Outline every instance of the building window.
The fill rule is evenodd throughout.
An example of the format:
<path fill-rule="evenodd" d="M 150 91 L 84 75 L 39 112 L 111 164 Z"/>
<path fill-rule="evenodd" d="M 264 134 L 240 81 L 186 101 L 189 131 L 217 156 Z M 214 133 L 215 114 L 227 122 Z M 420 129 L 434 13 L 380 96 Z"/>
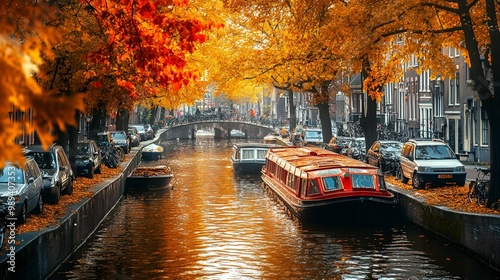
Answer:
<path fill-rule="evenodd" d="M 484 145 L 488 145 L 488 120 L 483 120 L 485 119 L 481 120 L 481 144 Z"/>
<path fill-rule="evenodd" d="M 460 84 L 459 82 L 460 76 L 458 71 L 455 76 L 455 105 L 461 105 L 459 104 L 460 98 L 460 90 L 459 86 Z"/>
<path fill-rule="evenodd" d="M 454 101 L 455 95 L 455 91 L 454 93 L 455 87 L 455 79 L 449 79 L 448 93 L 449 93 L 448 99 L 449 99 L 448 105 L 451 106 L 455 104 L 455 99 Z"/>
<path fill-rule="evenodd" d="M 489 134 L 488 132 L 489 128 L 487 112 L 481 107 L 481 145 L 486 145 L 490 144 L 488 142 Z"/>
<path fill-rule="evenodd" d="M 419 91 L 422 92 L 430 92 L 429 85 L 429 70 L 424 70 L 420 75 L 420 80 L 419 78 L 420 85 L 419 83 L 420 88 Z"/>

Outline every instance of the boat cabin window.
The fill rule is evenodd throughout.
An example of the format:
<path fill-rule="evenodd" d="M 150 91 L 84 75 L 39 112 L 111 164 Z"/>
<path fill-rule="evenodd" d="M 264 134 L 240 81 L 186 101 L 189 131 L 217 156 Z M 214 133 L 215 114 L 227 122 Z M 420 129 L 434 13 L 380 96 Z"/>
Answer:
<path fill-rule="evenodd" d="M 311 195 L 320 194 L 320 191 L 319 184 L 317 180 L 318 179 L 311 179 L 310 182 L 308 190 L 308 195 Z"/>
<path fill-rule="evenodd" d="M 254 150 L 252 149 L 242 149 L 242 154 L 241 152 L 242 160 L 249 159 L 254 159 Z"/>
<path fill-rule="evenodd" d="M 265 159 L 267 152 L 267 150 L 259 149 L 257 151 L 257 159 Z"/>
<path fill-rule="evenodd" d="M 352 187 L 355 188 L 368 188 L 375 189 L 375 179 L 373 175 L 365 174 L 351 174 L 352 182 Z"/>
<path fill-rule="evenodd" d="M 306 195 L 307 197 L 307 191 L 308 191 L 307 187 L 308 181 L 309 180 L 303 179 L 301 181 L 301 188 L 300 193 L 301 191 L 301 196 L 305 197 Z"/>
<path fill-rule="evenodd" d="M 335 190 L 342 189 L 342 184 L 340 178 L 341 177 L 336 176 L 334 177 L 326 177 L 322 179 L 325 192 L 326 191 L 331 191 Z"/>

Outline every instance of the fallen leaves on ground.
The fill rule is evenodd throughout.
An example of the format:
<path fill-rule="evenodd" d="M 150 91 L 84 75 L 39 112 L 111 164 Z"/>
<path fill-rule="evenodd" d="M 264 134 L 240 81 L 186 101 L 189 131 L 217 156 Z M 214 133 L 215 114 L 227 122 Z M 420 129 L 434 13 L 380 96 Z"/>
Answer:
<path fill-rule="evenodd" d="M 480 206 L 475 202 L 470 202 L 468 199 L 468 182 L 462 187 L 455 185 L 449 185 L 437 187 L 431 187 L 427 189 L 414 189 L 411 184 L 403 184 L 400 180 L 396 180 L 394 176 L 387 176 L 385 178 L 387 182 L 395 186 L 396 188 L 403 189 L 415 197 L 424 199 L 424 202 L 429 205 L 438 206 L 443 206 L 448 208 L 454 210 L 472 213 L 485 214 L 500 214 L 500 210 L 496 209 L 492 209 Z M 409 183 L 411 183 L 410 179 Z"/>
<path fill-rule="evenodd" d="M 44 210 L 43 214 L 39 215 L 30 214 L 25 224 L 16 225 L 16 234 L 20 234 L 26 232 L 43 230 L 44 229 L 51 225 L 57 225 L 57 221 L 64 216 L 68 209 L 69 205 L 82 201 L 82 199 L 92 197 L 93 193 L 90 189 L 96 185 L 102 182 L 106 179 L 114 177 L 118 175 L 122 170 L 120 165 L 118 168 L 108 168 L 103 164 L 101 167 L 101 174 L 95 174 L 94 178 L 78 177 L 73 183 L 73 191 L 72 195 L 61 195 L 59 204 L 55 205 L 51 204 L 44 204 Z"/>

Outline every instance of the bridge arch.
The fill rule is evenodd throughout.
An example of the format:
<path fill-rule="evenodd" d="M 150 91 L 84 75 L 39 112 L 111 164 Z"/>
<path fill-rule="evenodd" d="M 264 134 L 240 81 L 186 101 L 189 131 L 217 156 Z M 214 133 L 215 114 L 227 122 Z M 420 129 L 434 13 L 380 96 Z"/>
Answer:
<path fill-rule="evenodd" d="M 200 121 L 196 122 L 188 123 L 172 126 L 166 132 L 162 134 L 162 140 L 178 139 L 182 140 L 191 139 L 195 139 L 197 130 L 203 129 L 208 130 L 214 130 L 214 139 L 225 139 L 230 138 L 230 134 L 232 130 L 239 130 L 245 133 L 245 138 L 255 139 L 263 137 L 273 132 L 277 132 L 271 127 L 265 126 L 258 124 L 249 122 L 227 121 Z"/>

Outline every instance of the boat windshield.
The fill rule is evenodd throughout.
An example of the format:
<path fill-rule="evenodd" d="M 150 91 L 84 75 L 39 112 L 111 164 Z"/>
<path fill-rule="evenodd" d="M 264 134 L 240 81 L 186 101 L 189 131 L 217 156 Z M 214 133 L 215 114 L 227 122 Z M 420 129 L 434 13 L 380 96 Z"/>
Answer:
<path fill-rule="evenodd" d="M 326 191 L 330 191 L 342 189 L 342 184 L 340 178 L 341 177 L 336 176 L 334 177 L 327 177 L 323 178 L 323 182 L 324 190 Z"/>
<path fill-rule="evenodd" d="M 374 177 L 373 175 L 359 174 L 351 174 L 352 181 L 352 185 L 353 189 L 358 188 L 368 188 L 375 189 L 375 184 Z"/>

